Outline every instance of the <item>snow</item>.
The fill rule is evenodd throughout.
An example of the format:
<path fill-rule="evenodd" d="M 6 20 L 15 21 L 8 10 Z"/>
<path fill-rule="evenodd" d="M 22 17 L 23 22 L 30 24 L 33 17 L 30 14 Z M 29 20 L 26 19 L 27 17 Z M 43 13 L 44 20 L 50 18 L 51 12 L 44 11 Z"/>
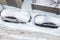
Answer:
<path fill-rule="evenodd" d="M 55 7 L 56 5 L 57 4 L 53 4 L 51 6 L 51 2 L 52 3 L 51 0 L 46 0 L 40 1 L 42 0 L 37 0 L 35 4 L 38 5 L 46 6 L 51 7 Z"/>
<path fill-rule="evenodd" d="M 2 35 L 1 39 L 9 39 L 10 38 L 17 39 L 21 40 L 19 39 L 24 40 L 22 39 L 27 40 L 48 40 L 45 38 L 38 38 L 40 37 L 36 38 L 35 36 L 33 37 L 34 36 L 24 35 L 16 35 L 3 33 L 0 33 L 1 37 Z"/>
<path fill-rule="evenodd" d="M 54 17 L 49 17 L 49 22 L 55 23 L 56 25 L 60 26 L 60 18 Z"/>
<path fill-rule="evenodd" d="M 21 10 L 21 11 L 16 13 L 15 16 L 16 18 L 24 22 L 28 22 L 30 19 L 30 15 L 27 11 Z"/>
<path fill-rule="evenodd" d="M 54 2 L 58 2 L 58 0 L 53 0 Z"/>
<path fill-rule="evenodd" d="M 26 0 L 24 3 L 25 4 L 26 1 L 26 5 L 23 6 L 22 8 L 25 9 L 27 8 L 28 11 L 31 13 L 32 16 L 32 19 L 30 23 L 27 23 L 27 24 L 21 24 L 21 23 L 17 24 L 16 23 L 8 23 L 8 22 L 3 22 L 0 17 L 0 27 L 6 27 L 10 29 L 12 29 L 15 30 L 18 29 L 18 30 L 28 31 L 28 32 L 40 32 L 41 33 L 42 32 L 43 33 L 51 34 L 51 35 L 60 36 L 60 27 L 58 29 L 44 28 L 43 27 L 38 27 L 38 26 L 34 25 L 34 18 L 37 14 L 42 14 L 42 15 L 45 15 L 45 14 L 50 16 L 55 16 L 57 14 L 49 13 L 49 12 L 39 11 L 39 10 L 32 10 L 30 9 L 31 8 L 31 6 L 29 6 L 30 4 L 29 3 L 31 0 L 30 1 L 29 0 Z M 31 38 L 32 40 L 34 40 L 35 38 L 34 39 L 32 37 L 29 37 L 29 36 L 23 36 L 23 35 L 11 35 L 11 37 L 18 38 L 19 39 L 19 38 L 24 38 L 25 39 L 25 37 L 28 39 L 30 39 Z M 5 6 L 6 9 L 15 9 L 15 7 L 11 7 L 11 6 Z M 39 38 L 39 40 L 41 39 L 41 40 L 48 40 L 43 38 Z M 28 1 L 28 6 L 26 6 L 27 5 L 27 1 Z M 16 9 L 18 9 L 17 7 Z M 60 15 L 59 16 L 60 17 Z M 28 6 L 29 6 L 29 7 Z M 30 10 L 31 10 L 31 11 Z M 43 17 L 42 17 L 43 18 Z M 38 18 L 37 18 L 38 19 Z"/>
<path fill-rule="evenodd" d="M 60 10 L 60 3 L 57 8 L 59 8 Z"/>
<path fill-rule="evenodd" d="M 45 0 L 41 1 L 42 0 L 37 0 L 35 1 L 37 2 L 32 4 L 39 5 L 50 7 L 55 7 L 60 9 L 59 3 L 60 4 L 59 2 L 58 6 L 56 6 L 58 2 L 59 1 L 60 3 L 60 0 Z M 55 2 L 56 2 L 56 3 L 55 4 Z"/>
<path fill-rule="evenodd" d="M 44 22 L 45 18 L 45 16 L 36 16 L 35 19 L 35 23 L 40 24 L 42 24 Z"/>
<path fill-rule="evenodd" d="M 7 16 L 14 16 L 15 12 L 16 14 L 16 9 L 15 11 L 10 9 L 4 9 L 1 13 L 1 15 L 2 17 Z"/>
<path fill-rule="evenodd" d="M 32 31 L 32 32 L 43 32 L 44 33 L 52 34 L 53 35 L 59 36 L 60 34 L 59 33 L 60 33 L 59 29 L 60 30 L 60 28 L 57 29 L 51 29 L 51 28 L 42 28 L 42 27 L 38 27 L 38 26 L 34 25 L 34 20 L 33 19 L 34 19 L 34 16 L 36 16 L 37 15 L 37 13 L 40 14 L 40 13 L 43 13 L 41 15 L 44 14 L 45 12 L 42 11 L 40 13 L 39 12 L 37 12 L 37 10 L 35 11 L 35 14 L 33 14 L 34 13 L 34 9 L 33 12 L 31 14 L 32 15 L 32 18 L 33 18 L 31 22 L 26 24 L 21 24 L 21 23 L 8 23 L 8 22 L 4 22 L 4 21 L 0 20 L 1 27 L 8 27 L 8 28 L 18 29 L 18 30 Z M 56 33 L 58 31 L 58 33 Z M 42 16 L 43 19 L 43 16 Z M 5 23 L 3 24 L 3 23 Z M 5 25 L 3 26 L 3 25 Z M 51 14 L 50 15 L 51 15 Z M 40 18 L 41 18 L 41 17 Z M 1 19 L 1 18 L 0 19 Z"/>

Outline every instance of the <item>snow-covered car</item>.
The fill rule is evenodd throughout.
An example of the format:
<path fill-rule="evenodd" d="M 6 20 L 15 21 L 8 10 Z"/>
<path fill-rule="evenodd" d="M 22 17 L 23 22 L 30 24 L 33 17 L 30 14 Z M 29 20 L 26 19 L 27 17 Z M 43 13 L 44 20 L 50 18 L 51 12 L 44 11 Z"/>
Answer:
<path fill-rule="evenodd" d="M 60 18 L 51 16 L 42 15 L 38 15 L 36 16 L 35 17 L 35 22 L 34 20 L 35 25 L 42 27 L 46 27 L 53 28 L 58 28 L 60 25 L 60 20 L 59 22 Z"/>
<path fill-rule="evenodd" d="M 4 9 L 1 13 L 1 17 L 3 21 L 7 22 L 18 23 L 26 23 L 30 21 L 31 20 L 31 16 L 30 13 L 25 10 L 20 9 L 22 10 L 14 9 Z"/>

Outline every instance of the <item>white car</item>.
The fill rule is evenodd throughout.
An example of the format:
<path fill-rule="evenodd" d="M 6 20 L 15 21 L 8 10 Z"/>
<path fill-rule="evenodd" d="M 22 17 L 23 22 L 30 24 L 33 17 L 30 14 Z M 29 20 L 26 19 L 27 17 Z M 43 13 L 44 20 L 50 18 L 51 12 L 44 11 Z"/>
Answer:
<path fill-rule="evenodd" d="M 25 10 L 12 9 L 4 9 L 1 13 L 1 17 L 3 21 L 7 22 L 18 23 L 26 23 L 30 21 L 31 20 L 31 16 L 30 13 L 29 13 Z"/>
<path fill-rule="evenodd" d="M 34 20 L 35 25 L 42 27 L 46 27 L 53 28 L 58 28 L 59 24 L 60 26 L 60 20 L 59 22 L 60 18 L 51 16 L 43 15 L 38 15 L 36 16 L 35 17 L 35 22 Z"/>

